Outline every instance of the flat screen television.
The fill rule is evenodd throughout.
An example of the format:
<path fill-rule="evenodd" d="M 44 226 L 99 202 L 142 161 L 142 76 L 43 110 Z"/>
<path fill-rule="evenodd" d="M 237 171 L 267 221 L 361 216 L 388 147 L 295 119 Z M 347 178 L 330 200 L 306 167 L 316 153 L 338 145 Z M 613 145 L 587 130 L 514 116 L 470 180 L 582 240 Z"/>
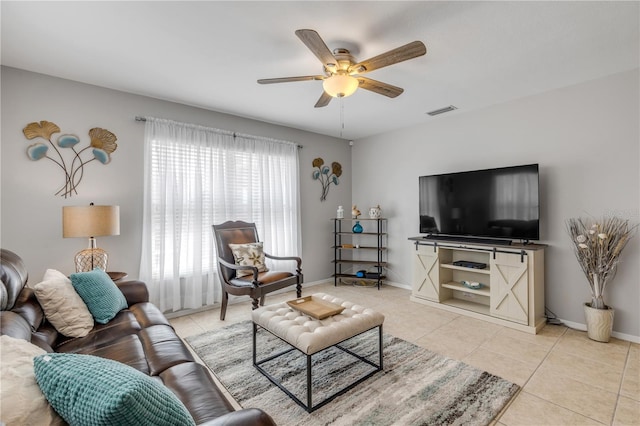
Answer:
<path fill-rule="evenodd" d="M 495 239 L 504 242 L 511 240 L 539 240 L 539 177 L 538 164 L 526 165 L 424 176 L 419 177 L 419 200 L 420 232 L 430 238 L 459 240 L 464 239 Z"/>

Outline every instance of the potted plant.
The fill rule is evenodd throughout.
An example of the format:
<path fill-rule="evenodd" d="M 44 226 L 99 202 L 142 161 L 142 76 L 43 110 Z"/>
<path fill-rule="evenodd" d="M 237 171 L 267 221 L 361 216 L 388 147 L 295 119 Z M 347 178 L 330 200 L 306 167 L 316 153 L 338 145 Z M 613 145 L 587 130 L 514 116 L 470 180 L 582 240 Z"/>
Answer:
<path fill-rule="evenodd" d="M 585 315 L 587 326 L 588 337 L 593 340 L 604 342 L 609 341 L 613 326 L 614 310 L 605 304 L 604 297 L 604 292 L 608 283 L 612 280 L 616 272 L 620 255 L 635 230 L 635 226 L 629 226 L 629 221 L 615 216 L 598 220 L 579 218 L 568 219 L 568 230 L 571 237 L 573 250 L 591 288 L 592 300 L 584 304 Z"/>

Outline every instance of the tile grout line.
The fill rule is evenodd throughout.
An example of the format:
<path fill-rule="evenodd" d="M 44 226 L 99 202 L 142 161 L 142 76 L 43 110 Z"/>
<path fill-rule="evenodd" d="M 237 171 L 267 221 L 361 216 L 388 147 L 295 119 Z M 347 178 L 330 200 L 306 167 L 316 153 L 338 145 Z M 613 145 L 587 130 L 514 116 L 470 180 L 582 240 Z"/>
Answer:
<path fill-rule="evenodd" d="M 549 401 L 536 395 L 531 394 L 525 391 L 525 387 L 541 365 L 547 358 L 560 339 L 566 332 L 566 327 L 563 332 L 557 337 L 555 342 L 550 346 L 542 360 L 537 365 L 529 376 L 525 381 L 522 386 L 519 386 L 519 390 L 494 420 L 497 422 L 501 422 L 502 418 L 519 397 L 524 393 L 546 401 L 560 408 L 575 412 L 559 405 L 551 401 Z M 485 350 L 510 358 L 508 355 L 504 355 L 485 347 Z M 469 354 L 470 355 L 477 351 L 482 345 L 481 345 Z M 505 326 L 499 331 L 506 331 Z M 491 337 L 494 337 L 500 333 L 496 333 Z M 576 414 L 580 415 L 580 413 L 576 413 Z"/>
<path fill-rule="evenodd" d="M 545 356 L 527 380 L 523 386 L 523 392 L 526 385 L 535 374 L 545 361 L 550 355 L 553 350 L 559 343 L 562 337 L 565 336 L 570 328 L 565 326 L 564 332 L 560 335 L 556 341 L 549 350 Z M 532 394 L 528 392 L 528 394 L 536 397 L 563 409 L 571 412 L 583 417 L 588 418 L 600 424 L 604 424 L 602 422 L 587 415 L 577 412 L 572 409 L 565 407 L 538 395 Z M 616 399 L 616 404 L 614 407 L 613 414 L 614 418 L 617 406 L 617 402 L 619 398 L 619 392 Z M 575 380 L 585 385 L 593 387 L 593 386 L 576 379 L 570 378 L 573 380 Z M 609 423 L 610 426 L 612 423 L 612 419 Z M 606 392 L 607 391 L 600 388 L 599 389 Z"/>
<path fill-rule="evenodd" d="M 614 420 L 615 420 L 621 396 L 622 388 L 625 378 L 625 374 L 630 363 L 631 351 L 631 345 L 628 345 L 627 352 L 625 360 L 625 364 L 622 371 L 622 374 L 618 389 L 616 400 L 612 416 L 610 420 L 610 424 L 613 424 Z"/>

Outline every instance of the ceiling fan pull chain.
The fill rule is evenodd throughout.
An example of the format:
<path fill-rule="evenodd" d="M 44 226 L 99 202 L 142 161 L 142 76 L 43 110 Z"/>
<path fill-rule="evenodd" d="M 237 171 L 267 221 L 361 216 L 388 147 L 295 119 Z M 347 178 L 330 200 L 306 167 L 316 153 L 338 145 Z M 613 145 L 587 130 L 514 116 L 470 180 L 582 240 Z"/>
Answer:
<path fill-rule="evenodd" d="M 339 98 L 340 106 L 340 120 L 341 124 L 340 135 L 341 139 L 343 137 L 344 123 L 344 98 L 342 97 Z"/>

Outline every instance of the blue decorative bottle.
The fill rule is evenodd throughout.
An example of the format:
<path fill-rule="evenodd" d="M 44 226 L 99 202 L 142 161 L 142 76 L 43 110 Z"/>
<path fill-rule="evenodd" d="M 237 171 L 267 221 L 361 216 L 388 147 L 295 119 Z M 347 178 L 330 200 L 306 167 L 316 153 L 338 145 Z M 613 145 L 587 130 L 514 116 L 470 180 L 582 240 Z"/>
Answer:
<path fill-rule="evenodd" d="M 359 221 L 356 221 L 355 225 L 353 226 L 352 231 L 355 233 L 362 233 L 363 231 L 363 227 L 360 225 Z"/>

